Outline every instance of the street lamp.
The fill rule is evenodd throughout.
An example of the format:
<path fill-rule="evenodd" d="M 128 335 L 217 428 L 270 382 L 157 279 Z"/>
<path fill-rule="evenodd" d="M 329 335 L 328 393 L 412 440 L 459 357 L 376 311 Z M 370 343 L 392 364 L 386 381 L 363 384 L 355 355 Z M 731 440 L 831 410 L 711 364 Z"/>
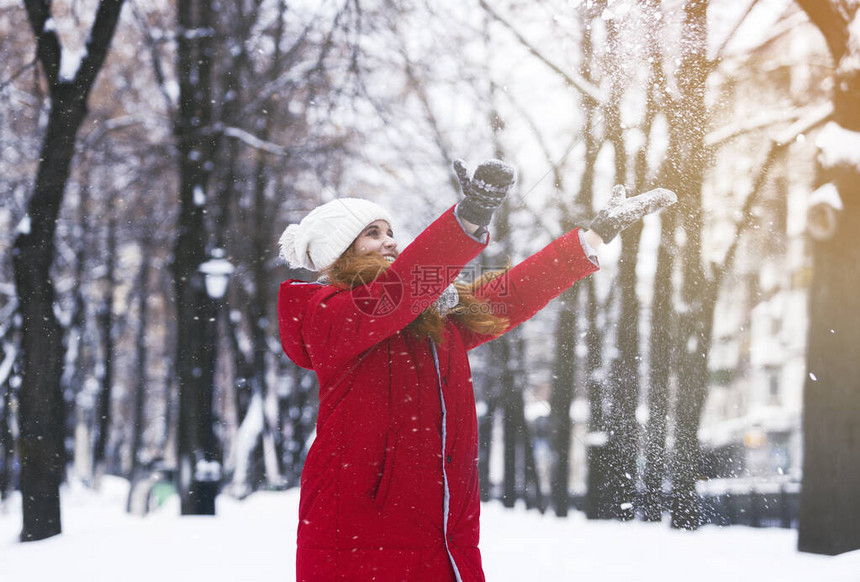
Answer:
<path fill-rule="evenodd" d="M 215 499 L 217 495 L 222 475 L 221 466 L 217 459 L 213 424 L 214 420 L 212 407 L 215 388 L 215 379 L 218 331 L 217 318 L 231 276 L 235 270 L 233 265 L 225 257 L 225 251 L 221 248 L 214 248 L 210 254 L 210 259 L 200 264 L 197 270 L 203 275 L 206 292 L 209 299 L 205 307 L 207 332 L 206 336 L 208 368 L 205 378 L 201 378 L 203 394 L 198 427 L 202 451 L 197 451 L 191 486 L 194 509 L 193 513 L 199 515 L 215 515 Z"/>
<path fill-rule="evenodd" d="M 216 248 L 211 251 L 211 258 L 200 265 L 198 269 L 205 277 L 205 284 L 208 296 L 215 300 L 219 300 L 223 298 L 226 292 L 227 286 L 230 278 L 235 269 L 231 262 L 225 258 L 225 251 L 221 248 Z"/>

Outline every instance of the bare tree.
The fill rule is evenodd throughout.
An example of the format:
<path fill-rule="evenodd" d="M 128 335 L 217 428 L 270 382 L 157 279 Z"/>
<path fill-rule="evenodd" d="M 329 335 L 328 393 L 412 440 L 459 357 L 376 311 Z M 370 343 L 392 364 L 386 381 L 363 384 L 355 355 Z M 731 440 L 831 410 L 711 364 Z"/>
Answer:
<path fill-rule="evenodd" d="M 567 290 L 561 295 L 561 306 L 555 332 L 555 348 L 552 383 L 550 425 L 553 462 L 551 473 L 551 490 L 554 512 L 559 517 L 566 517 L 570 507 L 570 459 L 572 428 L 570 411 L 574 398 L 577 375 L 577 362 L 576 349 L 579 328 L 586 328 L 585 318 L 578 316 L 580 299 L 583 294 L 583 286 L 591 285 L 588 280 Z M 585 145 L 585 158 L 582 164 L 584 170 L 579 184 L 577 202 L 589 213 L 592 209 L 594 167 L 598 151 L 597 138 L 590 130 L 594 125 L 598 113 L 596 100 L 578 95 L 577 103 L 584 111 L 583 141 Z M 587 83 L 592 84 L 591 71 L 593 52 L 588 9 L 584 7 L 579 29 L 583 38 L 580 44 L 580 75 Z M 563 213 L 562 227 L 566 232 L 577 226 L 571 204 L 566 204 L 561 206 Z M 555 178 L 556 189 L 564 192 L 563 176 L 559 171 Z M 589 452 L 589 458 L 594 460 L 594 455 Z M 598 475 L 596 467 L 593 477 Z"/>
<path fill-rule="evenodd" d="M 99 4 L 86 47 L 86 54 L 73 77 L 67 78 L 61 69 L 62 47 L 58 34 L 51 24 L 51 1 L 27 0 L 25 4 L 30 25 L 36 39 L 38 59 L 48 84 L 51 106 L 32 195 L 15 244 L 14 266 L 16 286 L 22 321 L 23 364 L 20 397 L 20 420 L 21 488 L 24 495 L 22 541 L 38 540 L 60 533 L 59 485 L 63 478 L 64 465 L 62 396 L 59 388 L 63 362 L 62 330 L 54 312 L 55 290 L 49 273 L 54 254 L 54 236 L 57 218 L 70 172 L 77 132 L 87 113 L 87 100 L 107 54 L 124 0 L 102 0 Z"/>
<path fill-rule="evenodd" d="M 788 127 L 771 137 L 768 149 L 760 162 L 734 228 L 734 236 L 721 262 L 706 259 L 702 240 L 705 217 L 703 203 L 703 179 L 718 143 L 706 140 L 705 129 L 710 124 L 711 112 L 705 104 L 706 83 L 717 62 L 707 58 L 707 36 L 706 19 L 708 0 L 698 0 L 684 4 L 680 65 L 676 75 L 679 96 L 669 100 L 665 109 L 670 127 L 667 155 L 659 180 L 678 192 L 679 204 L 663 213 L 663 242 L 659 251 L 652 334 L 652 390 L 655 400 L 652 407 L 655 418 L 656 453 L 652 457 L 656 472 L 649 477 L 649 493 L 655 499 L 665 456 L 661 452 L 665 430 L 659 417 L 666 409 L 670 366 L 675 369 L 674 445 L 671 456 L 671 501 L 672 527 L 694 529 L 702 524 L 701 502 L 695 486 L 702 472 L 702 459 L 698 437 L 701 416 L 710 384 L 708 360 L 713 342 L 714 319 L 722 283 L 733 268 L 742 235 L 754 222 L 754 212 L 770 179 L 770 173 L 796 136 L 814 128 L 825 121 L 830 112 L 813 107 Z M 666 301 L 672 293 L 663 280 L 677 268 L 680 281 L 675 308 Z M 676 246 L 675 229 L 684 230 L 684 241 Z"/>
<path fill-rule="evenodd" d="M 671 509 L 673 528 L 696 529 L 701 522 L 699 497 L 695 487 L 700 474 L 700 456 L 698 429 L 709 383 L 708 360 L 712 336 L 713 315 L 717 297 L 718 287 L 706 271 L 702 254 L 702 232 L 704 221 L 702 202 L 702 186 L 708 153 L 703 141 L 709 113 L 705 103 L 705 85 L 710 69 L 707 59 L 707 11 L 709 0 L 695 0 L 684 4 L 680 64 L 677 74 L 678 97 L 670 104 L 668 114 L 672 129 L 669 150 L 674 157 L 667 159 L 663 175 L 666 186 L 678 193 L 679 204 L 665 213 L 664 220 L 684 230 L 687 238 L 677 255 L 681 272 L 677 334 L 673 339 L 673 353 L 677 355 L 677 394 L 675 411 Z M 661 252 L 662 274 L 674 259 L 665 255 L 666 247 Z M 659 326 L 668 324 L 665 305 L 661 305 Z M 669 242 L 675 233 L 669 233 Z"/>
<path fill-rule="evenodd" d="M 860 362 L 849 354 L 860 342 L 860 269 L 860 247 L 856 236 L 860 228 L 860 168 L 857 162 L 857 145 L 860 141 L 860 19 L 860 4 L 847 0 L 796 0 L 823 35 L 834 63 L 832 103 L 834 123 L 824 130 L 820 159 L 818 199 L 809 216 L 813 240 L 814 281 L 811 288 L 807 359 L 808 376 L 804 386 L 803 417 L 804 455 L 798 542 L 799 550 L 831 555 L 860 548 L 860 522 L 855 518 L 860 511 L 860 494 L 856 485 L 860 477 L 860 440 L 857 429 L 857 412 L 860 408 Z M 851 158 L 831 155 L 834 147 L 844 147 L 840 142 L 853 144 Z"/>
<path fill-rule="evenodd" d="M 96 423 L 97 429 L 93 455 L 94 474 L 97 480 L 105 473 L 106 453 L 112 417 L 112 397 L 116 369 L 114 356 L 116 348 L 114 306 L 117 283 L 116 274 L 117 246 L 117 226 L 115 202 L 115 195 L 111 195 L 108 201 L 108 221 L 105 245 L 105 255 L 107 263 L 105 269 L 105 295 L 97 310 L 96 318 L 100 328 L 103 362 L 101 380 L 101 388 L 96 406 Z"/>
<path fill-rule="evenodd" d="M 663 234 L 660 238 L 657 260 L 658 269 L 655 278 L 648 352 L 649 358 L 648 395 L 648 422 L 644 437 L 645 468 L 642 477 L 644 488 L 641 503 L 644 521 L 661 521 L 664 507 L 663 483 L 666 476 L 666 443 L 668 408 L 668 382 L 670 367 L 670 346 L 672 315 L 671 299 L 672 243 L 674 228 L 674 214 L 664 212 L 661 224 Z M 666 82 L 659 43 L 662 18 L 658 19 L 660 4 L 658 0 L 643 0 L 643 13 L 652 25 L 645 33 L 650 65 L 648 73 L 648 89 L 646 93 L 646 115 L 644 130 L 646 136 L 650 135 L 654 120 L 663 104 L 660 96 Z M 636 162 L 636 183 L 639 189 L 644 189 L 647 181 L 647 150 L 644 146 L 639 150 Z"/>
<path fill-rule="evenodd" d="M 183 515 L 215 514 L 215 494 L 221 477 L 215 469 L 219 460 L 215 440 L 212 411 L 214 380 L 215 334 L 216 305 L 207 293 L 201 266 L 206 260 L 210 243 L 205 220 L 208 191 L 213 170 L 216 141 L 213 129 L 213 83 L 212 72 L 215 37 L 215 11 L 210 0 L 194 0 L 177 4 L 178 75 L 180 95 L 175 127 L 179 160 L 179 190 L 180 212 L 171 268 L 176 296 L 177 370 L 179 389 L 179 418 L 178 441 L 179 483 Z"/>
<path fill-rule="evenodd" d="M 137 307 L 138 324 L 135 339 L 135 345 L 137 360 L 135 368 L 135 382 L 133 390 L 133 397 L 131 427 L 132 433 L 131 437 L 130 456 L 131 460 L 129 473 L 133 485 L 140 476 L 141 462 L 140 450 L 142 446 L 144 426 L 147 383 L 147 361 L 149 352 L 146 337 L 147 326 L 142 324 L 148 319 L 148 303 L 150 292 L 149 280 L 151 261 L 150 253 L 144 252 L 136 283 L 138 309 Z M 132 511 L 132 485 L 127 505 L 127 511 Z"/>
<path fill-rule="evenodd" d="M 13 298 L 0 312 L 0 501 L 6 500 L 12 485 L 12 470 L 15 453 L 15 442 L 13 414 L 13 374 L 19 354 L 18 340 L 20 320 L 16 312 L 17 302 Z"/>
<path fill-rule="evenodd" d="M 611 400 L 611 411 L 606 449 L 605 469 L 608 474 L 607 488 L 611 497 L 602 509 L 606 516 L 626 520 L 633 519 L 635 507 L 638 445 L 638 425 L 635 414 L 639 398 L 640 380 L 639 301 L 637 295 L 637 282 L 636 265 L 642 226 L 640 221 L 621 233 L 622 247 L 617 278 L 618 300 L 618 320 L 615 326 L 617 354 L 609 363 L 609 375 L 607 386 Z M 610 84 L 610 97 L 604 108 L 605 135 L 614 153 L 614 181 L 618 184 L 628 184 L 628 156 L 621 113 L 621 104 L 627 83 L 624 72 L 622 46 L 622 32 L 615 18 L 607 22 L 608 65 Z"/>

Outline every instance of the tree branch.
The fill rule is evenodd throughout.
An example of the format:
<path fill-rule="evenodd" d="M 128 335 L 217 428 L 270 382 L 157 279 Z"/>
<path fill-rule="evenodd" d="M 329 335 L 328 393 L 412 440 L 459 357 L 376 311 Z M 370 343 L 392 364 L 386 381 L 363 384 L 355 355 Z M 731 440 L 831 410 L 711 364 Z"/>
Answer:
<path fill-rule="evenodd" d="M 20 76 L 36 64 L 39 58 L 35 57 L 31 61 L 21 66 L 21 68 L 10 76 L 8 79 L 0 83 L 0 92 L 13 82 Z"/>
<path fill-rule="evenodd" d="M 429 99 L 423 85 L 416 75 L 414 69 L 412 62 L 407 53 L 407 50 L 401 41 L 400 51 L 404 61 L 404 70 L 410 83 L 411 88 L 421 104 L 428 122 L 432 131 L 434 140 L 441 154 L 444 159 L 446 168 L 451 168 L 453 163 L 454 159 L 443 135 L 437 118 L 430 103 Z M 449 172 L 449 180 L 454 192 L 458 192 L 460 188 L 459 183 L 453 173 Z"/>
<path fill-rule="evenodd" d="M 154 38 L 147 23 L 144 15 L 135 2 L 131 2 L 130 4 L 134 17 L 138 24 L 152 62 L 156 83 L 165 105 L 165 111 L 169 112 L 172 116 L 175 105 L 168 92 L 166 86 L 166 78 L 164 72 L 159 56 L 157 43 Z"/>
<path fill-rule="evenodd" d="M 238 127 L 225 127 L 222 132 L 224 136 L 235 138 L 249 146 L 264 152 L 281 156 L 287 155 L 289 149 L 284 146 L 273 143 L 257 137 L 250 133 Z"/>
<path fill-rule="evenodd" d="M 563 178 L 560 165 L 555 161 L 545 138 L 534 119 L 516 98 L 508 92 L 504 92 L 504 96 L 522 118 L 534 137 L 537 144 L 553 173 L 554 181 L 556 187 L 559 191 L 563 191 Z M 571 141 L 572 144 L 577 144 L 581 141 L 581 137 L 577 135 Z M 563 208 L 568 211 L 563 201 L 562 202 Z M 564 150 L 569 151 L 570 147 Z"/>
<path fill-rule="evenodd" d="M 88 93 L 94 83 L 95 79 L 103 64 L 115 31 L 124 0 L 101 0 L 86 45 L 86 56 L 82 60 L 74 82 Z"/>
<path fill-rule="evenodd" d="M 752 0 L 744 13 L 720 45 L 716 52 L 714 57 L 711 62 L 711 67 L 716 66 L 719 62 L 723 53 L 727 46 L 736 35 L 737 33 L 759 1 L 760 0 Z"/>
<path fill-rule="evenodd" d="M 589 99 L 594 101 L 597 105 L 604 105 L 605 100 L 602 96 L 598 88 L 593 85 L 580 75 L 574 72 L 568 73 L 559 66 L 552 62 L 539 51 L 508 21 L 491 8 L 485 0 L 479 0 L 481 5 L 493 19 L 500 23 L 508 29 L 525 48 L 564 79 L 569 84 L 581 92 Z"/>
<path fill-rule="evenodd" d="M 48 23 L 51 18 L 51 0 L 25 0 L 25 5 L 30 25 L 36 39 L 37 46 L 36 55 L 44 70 L 50 86 L 55 86 L 59 80 L 59 76 L 62 48 L 55 28 Z"/>
<path fill-rule="evenodd" d="M 763 163 L 759 166 L 759 170 L 753 182 L 752 189 L 745 202 L 742 212 L 742 217 L 735 226 L 735 235 L 721 265 L 715 268 L 713 281 L 714 289 L 718 288 L 724 276 L 732 267 L 737 251 L 742 232 L 750 225 L 751 211 L 757 202 L 766 180 L 775 160 L 800 135 L 824 123 L 832 117 L 834 107 L 829 103 L 809 108 L 803 117 L 783 131 L 775 135 L 771 140 L 770 147 Z"/>
<path fill-rule="evenodd" d="M 733 138 L 779 123 L 783 123 L 787 121 L 795 122 L 802 117 L 805 111 L 794 108 L 781 110 L 766 111 L 759 115 L 744 120 L 740 123 L 729 124 L 706 134 L 704 140 L 704 146 L 715 149 L 720 147 Z"/>
<path fill-rule="evenodd" d="M 796 0 L 796 2 L 807 15 L 812 23 L 820 30 L 827 44 L 835 63 L 839 62 L 846 50 L 849 36 L 848 31 L 848 21 L 845 14 L 842 14 L 834 2 L 830 0 Z"/>

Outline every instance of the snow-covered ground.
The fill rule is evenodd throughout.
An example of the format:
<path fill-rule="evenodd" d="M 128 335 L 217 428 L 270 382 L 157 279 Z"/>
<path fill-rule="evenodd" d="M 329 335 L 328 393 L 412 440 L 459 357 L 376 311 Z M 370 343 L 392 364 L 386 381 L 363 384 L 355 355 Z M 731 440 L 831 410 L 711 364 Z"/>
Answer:
<path fill-rule="evenodd" d="M 221 495 L 218 500 L 218 517 L 178 517 L 177 504 L 169 502 L 157 512 L 143 518 L 124 513 L 126 485 L 122 480 L 107 478 L 99 494 L 79 486 L 63 490 L 63 534 L 44 541 L 21 544 L 16 541 L 20 526 L 20 498 L 14 497 L 0 512 L 0 577 L 4 582 L 107 581 L 139 582 L 193 580 L 197 582 L 294 581 L 294 563 L 297 491 L 254 494 L 242 502 Z M 589 522 L 577 514 L 565 520 L 520 509 L 506 510 L 495 502 L 484 506 L 482 521 L 482 550 L 487 581 L 662 581 L 766 581 L 860 582 L 860 551 L 829 558 L 796 552 L 796 532 L 792 530 L 706 527 L 697 532 L 676 532 L 661 524 Z"/>

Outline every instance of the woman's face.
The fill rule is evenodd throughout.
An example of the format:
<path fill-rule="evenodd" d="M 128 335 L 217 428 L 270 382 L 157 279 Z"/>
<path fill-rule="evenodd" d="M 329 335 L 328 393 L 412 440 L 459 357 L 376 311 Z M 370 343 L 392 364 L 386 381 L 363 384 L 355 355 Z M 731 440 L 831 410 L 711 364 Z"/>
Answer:
<path fill-rule="evenodd" d="M 391 262 L 398 256 L 397 244 L 393 237 L 393 233 L 387 221 L 381 220 L 377 220 L 367 226 L 356 239 L 353 244 L 355 252 L 359 255 L 363 255 L 375 252 L 380 254 Z"/>

